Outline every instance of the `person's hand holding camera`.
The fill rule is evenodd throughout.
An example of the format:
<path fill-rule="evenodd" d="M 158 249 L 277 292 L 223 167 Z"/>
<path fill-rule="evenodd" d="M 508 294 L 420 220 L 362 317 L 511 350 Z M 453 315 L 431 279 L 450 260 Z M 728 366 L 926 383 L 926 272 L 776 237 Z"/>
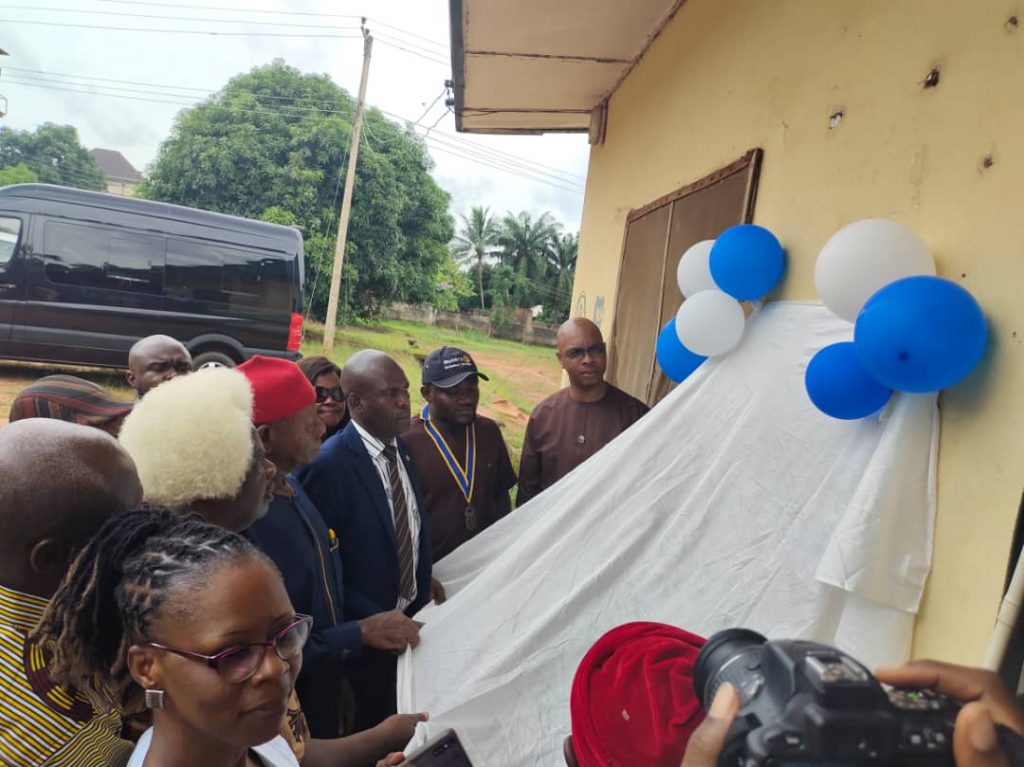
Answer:
<path fill-rule="evenodd" d="M 737 690 L 730 683 L 724 683 L 718 689 L 705 718 L 690 737 L 682 763 L 682 767 L 715 767 L 724 745 L 727 733 L 735 718 L 740 707 L 740 697 Z"/>
<path fill-rule="evenodd" d="M 895 687 L 931 689 L 949 696 L 964 704 L 956 720 L 953 741 L 954 757 L 958 767 L 1008 767 L 1009 760 L 998 739 L 995 724 L 1001 724 L 1020 734 L 1024 734 L 1024 712 L 1005 688 L 997 675 L 991 671 L 976 669 L 930 660 L 921 660 L 897 667 L 886 667 L 876 670 L 878 680 Z"/>

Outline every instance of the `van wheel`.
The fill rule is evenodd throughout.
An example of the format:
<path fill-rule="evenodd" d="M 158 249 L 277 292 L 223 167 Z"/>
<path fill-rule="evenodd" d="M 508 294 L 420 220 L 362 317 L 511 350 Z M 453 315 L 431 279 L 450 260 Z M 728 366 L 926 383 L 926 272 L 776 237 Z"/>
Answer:
<path fill-rule="evenodd" d="M 233 358 L 224 353 L 216 351 L 204 351 L 193 358 L 193 369 L 197 371 L 202 369 L 227 367 L 228 368 L 234 368 L 237 363 Z"/>

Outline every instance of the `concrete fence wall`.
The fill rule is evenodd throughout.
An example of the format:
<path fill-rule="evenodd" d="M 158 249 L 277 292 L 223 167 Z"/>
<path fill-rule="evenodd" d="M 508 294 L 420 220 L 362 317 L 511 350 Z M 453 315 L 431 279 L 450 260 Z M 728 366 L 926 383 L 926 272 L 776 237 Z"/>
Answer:
<path fill-rule="evenodd" d="M 556 326 L 535 322 L 529 310 L 525 309 L 515 309 L 511 322 L 496 324 L 488 313 L 475 310 L 468 312 L 454 312 L 440 311 L 429 305 L 415 305 L 396 303 L 384 309 L 384 315 L 390 319 L 428 324 L 459 331 L 474 330 L 493 337 L 525 343 L 555 347 Z"/>

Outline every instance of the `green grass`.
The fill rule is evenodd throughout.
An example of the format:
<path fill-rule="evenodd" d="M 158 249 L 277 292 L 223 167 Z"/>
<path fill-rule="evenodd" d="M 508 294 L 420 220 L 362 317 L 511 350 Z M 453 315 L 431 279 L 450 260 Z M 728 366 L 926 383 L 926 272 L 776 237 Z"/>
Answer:
<path fill-rule="evenodd" d="M 379 323 L 350 325 L 337 329 L 332 359 L 341 366 L 350 355 L 364 348 L 378 349 L 394 357 L 409 378 L 413 412 L 418 412 L 424 404 L 419 393 L 421 360 L 434 349 L 446 345 L 461 348 L 474 357 L 481 372 L 489 376 L 491 381 L 481 383 L 481 413 L 494 419 L 502 428 L 513 462 L 517 466 L 527 419 L 534 406 L 561 387 L 561 370 L 552 348 L 491 338 L 477 331 L 459 331 L 411 322 L 388 320 Z M 302 352 L 306 356 L 322 353 L 322 326 L 308 322 Z"/>

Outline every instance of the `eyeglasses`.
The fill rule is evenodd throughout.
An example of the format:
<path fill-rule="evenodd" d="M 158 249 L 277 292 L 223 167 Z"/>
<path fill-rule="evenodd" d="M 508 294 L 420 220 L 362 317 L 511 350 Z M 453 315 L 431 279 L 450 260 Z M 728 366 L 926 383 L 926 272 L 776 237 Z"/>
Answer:
<path fill-rule="evenodd" d="M 262 664 L 268 649 L 272 648 L 281 660 L 287 661 L 299 656 L 308 639 L 313 621 L 312 617 L 304 615 L 296 615 L 295 619 L 280 629 L 267 641 L 230 647 L 213 655 L 205 655 L 153 642 L 146 643 L 158 649 L 206 664 L 210 668 L 215 669 L 224 680 L 230 683 L 242 683 L 251 678 Z"/>
<path fill-rule="evenodd" d="M 592 357 L 603 355 L 606 353 L 606 344 L 602 342 L 586 348 L 574 347 L 568 348 L 564 354 L 567 358 L 574 360 L 582 358 L 585 355 Z"/>
<path fill-rule="evenodd" d="M 344 394 L 341 387 L 337 386 L 329 388 L 320 386 L 315 386 L 316 398 L 316 403 L 321 404 L 329 398 L 333 399 L 336 403 L 342 403 L 344 400 Z"/>

